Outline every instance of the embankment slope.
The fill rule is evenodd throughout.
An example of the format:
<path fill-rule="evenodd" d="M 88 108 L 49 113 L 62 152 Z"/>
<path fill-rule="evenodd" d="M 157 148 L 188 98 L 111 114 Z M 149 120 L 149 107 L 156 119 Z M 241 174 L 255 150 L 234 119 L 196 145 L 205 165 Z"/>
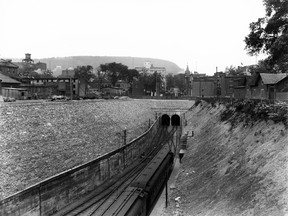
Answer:
<path fill-rule="evenodd" d="M 131 99 L 127 100 L 92 100 L 60 102 L 48 102 L 44 101 L 35 103 L 31 102 L 3 103 L 0 108 L 0 200 L 59 173 L 92 160 L 123 145 L 123 130 L 126 129 L 127 141 L 128 142 L 142 134 L 155 119 L 155 108 L 177 108 L 188 109 L 193 105 L 194 101 L 166 100 L 138 100 Z"/>
<path fill-rule="evenodd" d="M 232 126 L 229 121 L 221 121 L 221 113 L 226 109 L 225 106 L 217 104 L 216 107 L 204 102 L 189 111 L 186 115 L 188 122 L 184 130 L 189 131 L 194 131 L 195 137 L 188 137 L 188 149 L 186 154 L 183 159 L 177 180 L 176 187 L 170 196 L 170 206 L 166 209 L 165 214 L 170 216 L 180 215 L 215 216 L 242 215 L 287 215 L 288 213 L 288 140 L 287 136 L 288 132 L 283 123 L 275 123 L 271 120 L 265 121 L 243 121 L 243 120 Z M 180 197 L 178 202 L 174 201 L 176 197 Z M 243 115 L 238 118 L 245 118 L 245 112 Z"/>

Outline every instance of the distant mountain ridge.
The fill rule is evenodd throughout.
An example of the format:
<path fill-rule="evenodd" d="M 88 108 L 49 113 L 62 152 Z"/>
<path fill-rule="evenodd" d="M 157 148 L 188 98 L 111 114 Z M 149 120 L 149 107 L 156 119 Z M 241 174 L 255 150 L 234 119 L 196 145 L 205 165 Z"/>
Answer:
<path fill-rule="evenodd" d="M 151 58 L 135 57 L 130 57 L 108 56 L 71 56 L 69 57 L 56 57 L 50 58 L 34 59 L 34 62 L 39 62 L 37 61 L 43 62 L 47 64 L 47 68 L 53 70 L 57 66 L 61 66 L 63 70 L 68 68 L 71 67 L 76 68 L 74 67 L 85 65 L 90 65 L 94 67 L 92 68 L 96 68 L 101 64 L 109 63 L 114 62 L 121 63 L 128 66 L 129 69 L 132 69 L 138 66 L 144 66 L 144 62 L 148 61 L 152 63 L 154 67 L 165 67 L 168 75 L 168 73 L 176 74 L 180 71 L 184 71 L 179 66 L 172 62 L 167 60 Z"/>

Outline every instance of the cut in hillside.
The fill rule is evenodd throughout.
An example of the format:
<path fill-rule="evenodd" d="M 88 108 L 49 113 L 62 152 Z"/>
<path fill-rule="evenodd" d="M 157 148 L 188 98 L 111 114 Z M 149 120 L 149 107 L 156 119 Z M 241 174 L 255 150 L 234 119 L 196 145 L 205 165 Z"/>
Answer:
<path fill-rule="evenodd" d="M 287 129 L 281 120 L 277 123 L 270 119 L 266 121 L 262 120 L 255 121 L 249 114 L 249 109 L 241 115 L 235 111 L 225 119 L 223 115 L 228 114 L 227 109 L 223 104 L 209 104 L 203 102 L 193 108 L 185 115 L 188 121 L 184 131 L 194 131 L 195 137 L 188 137 L 188 148 L 181 165 L 176 183 L 176 187 L 170 195 L 170 204 L 163 215 L 170 216 L 182 215 L 205 216 L 219 216 L 274 215 L 288 215 L 288 154 Z"/>
<path fill-rule="evenodd" d="M 15 193 L 54 175 L 94 159 L 123 145 L 123 130 L 126 129 L 127 143 L 147 130 L 149 126 L 155 119 L 155 112 L 153 108 L 163 107 L 172 108 L 183 108 L 188 110 L 192 106 L 193 101 L 146 100 L 134 100 L 102 100 L 58 102 L 20 103 L 4 103 L 0 104 L 0 150 L 1 154 L 0 161 L 0 200 Z"/>

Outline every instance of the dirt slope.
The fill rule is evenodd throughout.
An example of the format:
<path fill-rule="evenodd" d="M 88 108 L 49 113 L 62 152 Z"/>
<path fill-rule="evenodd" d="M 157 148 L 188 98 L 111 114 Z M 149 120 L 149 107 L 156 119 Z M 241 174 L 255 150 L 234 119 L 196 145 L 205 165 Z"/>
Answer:
<path fill-rule="evenodd" d="M 177 180 L 176 187 L 170 196 L 170 205 L 163 215 L 219 216 L 237 215 L 288 215 L 288 143 L 287 130 L 282 123 L 274 124 L 271 120 L 267 121 L 251 122 L 247 124 L 240 123 L 232 128 L 229 122 L 220 122 L 220 114 L 224 109 L 224 105 L 218 105 L 214 108 L 210 105 L 204 105 L 196 107 L 187 113 L 188 125 L 183 129 L 186 131 L 194 131 L 195 137 L 188 137 L 188 149 L 186 154 L 183 159 Z M 178 197 L 180 202 L 174 200 Z"/>

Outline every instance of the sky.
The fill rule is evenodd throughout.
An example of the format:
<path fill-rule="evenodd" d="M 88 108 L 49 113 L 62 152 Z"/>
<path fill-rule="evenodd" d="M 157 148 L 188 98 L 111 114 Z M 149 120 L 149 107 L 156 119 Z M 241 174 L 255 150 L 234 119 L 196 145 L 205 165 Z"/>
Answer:
<path fill-rule="evenodd" d="M 1 27 L 0 40 L 0 58 L 24 58 L 25 53 L 31 53 L 33 58 L 40 58 L 74 56 L 126 56 L 163 59 L 174 62 L 181 68 L 185 69 L 188 63 L 190 71 L 196 71 L 212 76 L 217 67 L 219 71 L 224 71 L 226 67 L 255 64 L 261 57 L 249 56 L 246 52 L 244 39 L 249 33 L 249 24 L 266 15 L 262 0 L 177 0 L 24 0 L 0 0 L 1 11 L 0 16 Z"/>

